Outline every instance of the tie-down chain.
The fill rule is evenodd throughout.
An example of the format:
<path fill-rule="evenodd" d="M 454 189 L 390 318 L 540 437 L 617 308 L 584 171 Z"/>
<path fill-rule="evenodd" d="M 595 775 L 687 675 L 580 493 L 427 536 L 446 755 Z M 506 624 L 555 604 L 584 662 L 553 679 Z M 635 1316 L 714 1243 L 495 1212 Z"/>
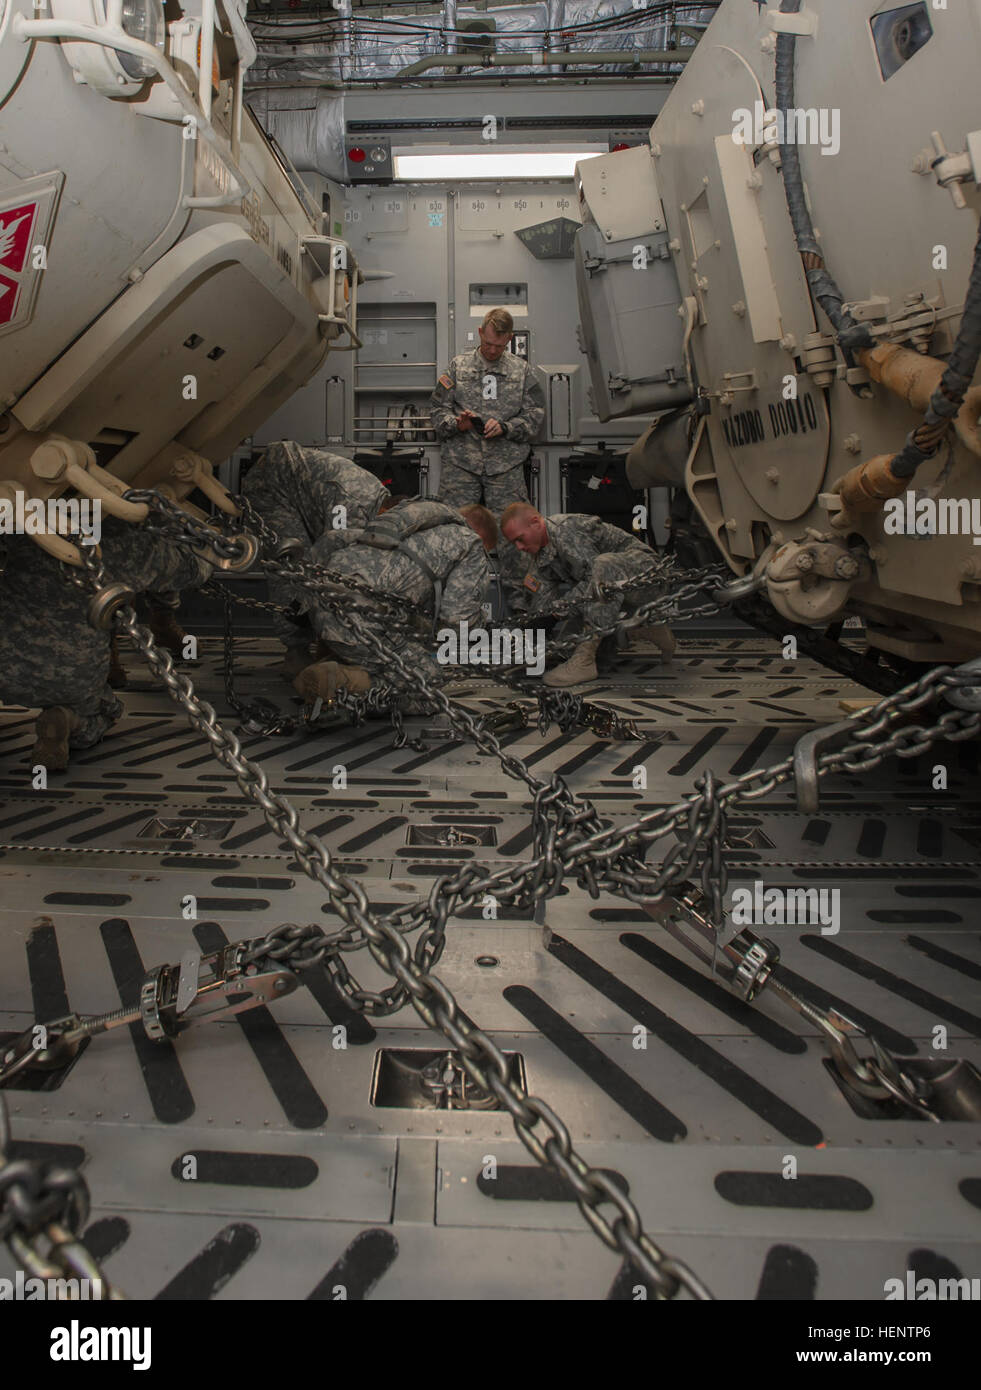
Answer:
<path fill-rule="evenodd" d="M 300 829 L 295 809 L 269 788 L 265 773 L 242 755 L 238 738 L 222 729 L 212 707 L 195 695 L 189 679 L 174 672 L 171 655 L 156 648 L 149 630 L 140 626 L 123 593 L 114 596 L 116 627 L 128 634 L 224 765 L 232 770 L 242 790 L 259 804 L 268 822 L 289 841 L 302 868 L 326 889 L 332 905 L 353 936 L 360 931 L 364 939 L 346 943 L 349 950 L 365 944 L 430 1027 L 441 1030 L 450 1041 L 471 1080 L 510 1112 L 518 1137 L 538 1162 L 558 1172 L 571 1183 L 583 1215 L 605 1244 L 628 1259 L 660 1298 L 672 1298 L 684 1287 L 696 1298 L 710 1298 L 708 1290 L 685 1265 L 666 1256 L 644 1232 L 636 1207 L 603 1171 L 594 1169 L 575 1151 L 567 1128 L 544 1101 L 529 1095 L 511 1073 L 504 1053 L 460 1012 L 453 994 L 428 969 L 441 952 L 447 912 L 444 906 L 435 914 L 436 930 L 423 935 L 412 954 L 396 927 L 372 914 L 362 888 L 333 869 L 326 845 Z M 267 949 L 285 961 L 290 972 L 320 962 L 355 984 L 339 956 L 329 957 L 330 939 L 317 928 L 276 928 L 258 943 L 241 943 L 194 967 L 158 967 L 143 983 L 138 1018 L 158 1041 L 180 1026 L 182 998 L 196 1005 L 200 997 L 217 996 L 211 1018 L 260 1003 L 289 975 L 263 959 Z M 120 1010 L 96 1020 L 69 1019 L 45 1041 L 56 1050 L 63 1035 L 77 1046 L 87 1035 L 136 1020 L 135 1012 Z M 497 752 L 531 786 L 542 786 L 464 711 L 459 713 L 477 744 Z M 107 580 L 99 560 L 89 552 L 83 561 L 95 589 L 105 589 Z M 15 1044 L 0 1066 L 0 1082 L 22 1064 L 24 1048 Z M 595 812 L 564 792 L 577 817 L 598 828 Z M 373 1004 L 391 1012 L 393 1000 L 356 990 L 363 1007 Z M 239 996 L 249 986 L 251 964 L 257 991 L 244 1001 Z M 440 691 L 422 690 L 448 709 L 450 705 Z M 610 1219 L 600 1209 L 609 1203 L 616 1209 Z M 430 895 L 430 903 L 437 897 L 438 883 Z"/>
<path fill-rule="evenodd" d="M 289 841 L 306 873 L 324 886 L 346 928 L 329 938 L 317 925 L 279 927 L 256 941 L 227 948 L 254 978 L 283 982 L 294 971 L 322 962 L 354 1005 L 370 1013 L 389 1012 L 410 997 L 422 1019 L 449 1037 L 476 1086 L 489 1091 L 511 1112 L 518 1136 L 537 1160 L 571 1180 L 585 1218 L 608 1246 L 624 1253 L 663 1296 L 675 1296 L 682 1284 L 699 1298 L 707 1293 L 686 1267 L 666 1259 L 643 1233 L 635 1207 L 573 1151 L 567 1129 L 542 1101 L 530 1096 L 510 1077 L 505 1059 L 493 1043 L 458 1014 L 454 996 L 428 970 L 441 953 L 448 916 L 491 890 L 503 901 L 539 901 L 554 894 L 568 870 L 595 896 L 604 887 L 646 904 L 664 904 L 667 890 L 684 882 L 701 854 L 704 899 L 711 902 L 710 920 L 704 918 L 715 952 L 722 925 L 724 804 L 764 795 L 792 775 L 791 761 L 743 777 L 717 792 L 710 774 L 696 794 L 625 827 L 603 827 L 593 807 L 571 793 L 559 777 L 542 784 L 466 711 L 454 706 L 390 650 L 359 614 L 352 617 L 356 635 L 393 663 L 398 676 L 439 707 L 462 732 L 536 792 L 536 855 L 520 869 L 483 874 L 473 865 L 435 883 L 425 908 L 401 908 L 381 919 L 371 916 L 361 888 L 333 871 L 326 846 L 299 829 L 295 810 L 269 789 L 264 773 L 242 756 L 238 739 L 221 729 L 212 706 L 197 699 L 188 678 L 175 674 L 169 654 L 160 653 L 119 592 L 116 622 L 134 640 L 155 672 L 275 829 Z M 199 995 L 232 994 L 236 1010 L 265 1001 L 261 985 L 243 1001 L 244 979 L 213 965 L 199 961 L 195 983 L 189 962 L 151 972 L 141 994 L 141 1021 L 165 1037 L 181 1021 L 180 998 L 196 1003 Z M 872 767 L 894 751 L 909 756 L 938 737 L 965 738 L 974 735 L 981 721 L 973 709 L 967 718 L 951 710 L 930 730 L 899 729 L 880 743 L 856 735 L 847 747 L 820 759 L 818 771 Z M 880 732 L 894 720 L 936 697 L 941 688 L 966 688 L 968 701 L 977 706 L 976 672 L 939 669 L 875 708 L 861 733 Z M 357 988 L 339 953 L 365 946 L 402 987 L 374 996 Z M 851 1072 L 858 1081 L 896 1094 L 909 1081 L 876 1043 L 877 1069 L 858 1063 Z M 688 820 L 689 837 L 666 854 L 658 873 L 636 854 Z M 726 949 L 741 959 L 739 981 L 752 977 L 765 944 L 754 940 Z M 132 1018 L 120 1012 L 97 1020 L 66 1020 L 65 1035 L 83 1027 L 86 1036 Z M 803 999 L 800 1010 L 830 1036 L 834 1021 Z M 91 552 L 85 557 L 90 581 L 105 593 L 106 577 Z M 0 1085 L 25 1054 L 15 1045 L 0 1067 Z M 412 956 L 403 934 L 429 922 Z M 611 1226 L 596 1208 L 609 1199 L 621 1210 Z M 540 1120 L 551 1133 L 545 1141 L 532 1131 Z"/>

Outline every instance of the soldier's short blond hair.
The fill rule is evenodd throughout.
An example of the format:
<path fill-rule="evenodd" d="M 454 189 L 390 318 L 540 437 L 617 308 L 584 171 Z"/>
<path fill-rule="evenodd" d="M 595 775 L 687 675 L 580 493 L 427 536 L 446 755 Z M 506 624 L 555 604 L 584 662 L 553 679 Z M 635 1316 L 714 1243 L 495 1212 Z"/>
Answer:
<path fill-rule="evenodd" d="M 512 334 L 514 330 L 514 321 L 508 310 L 499 307 L 489 310 L 482 322 L 482 327 L 490 327 L 499 335 Z"/>
<path fill-rule="evenodd" d="M 508 506 L 500 516 L 500 527 L 503 532 L 508 524 L 516 520 L 522 519 L 527 516 L 540 516 L 539 512 L 530 502 L 522 501 L 516 501 Z"/>
<path fill-rule="evenodd" d="M 487 508 L 480 504 L 472 503 L 460 508 L 461 513 L 467 520 L 472 529 L 476 531 L 489 549 L 495 549 L 498 543 L 498 529 L 496 521 L 493 515 Z"/>

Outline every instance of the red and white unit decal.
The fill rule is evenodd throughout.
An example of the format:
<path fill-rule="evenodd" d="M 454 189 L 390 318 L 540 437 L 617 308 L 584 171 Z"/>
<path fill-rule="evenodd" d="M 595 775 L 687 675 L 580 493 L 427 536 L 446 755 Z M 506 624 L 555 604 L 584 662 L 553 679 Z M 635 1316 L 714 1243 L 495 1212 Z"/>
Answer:
<path fill-rule="evenodd" d="M 38 248 L 47 249 L 56 208 L 64 177 L 60 171 L 13 183 L 13 187 L 0 188 L 0 335 L 22 327 L 31 320 L 44 267 L 44 258 L 35 254 Z"/>
<path fill-rule="evenodd" d="M 18 307 L 22 298 L 22 288 L 29 279 L 32 268 L 29 254 L 32 243 L 32 233 L 37 220 L 38 202 L 33 201 L 12 207 L 0 208 L 0 327 L 12 324 L 18 315 Z"/>

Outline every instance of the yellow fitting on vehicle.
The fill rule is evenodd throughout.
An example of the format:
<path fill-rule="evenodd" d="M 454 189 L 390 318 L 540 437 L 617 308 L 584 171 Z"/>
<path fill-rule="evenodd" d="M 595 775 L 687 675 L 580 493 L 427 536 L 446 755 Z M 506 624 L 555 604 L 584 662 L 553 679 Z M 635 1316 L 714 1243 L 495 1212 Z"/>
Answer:
<path fill-rule="evenodd" d="M 231 516 L 239 516 L 239 511 L 226 489 L 213 475 L 213 465 L 208 460 L 188 450 L 174 461 L 171 471 L 172 476 L 181 482 L 190 482 L 201 491 L 222 511 Z"/>
<path fill-rule="evenodd" d="M 43 481 L 69 485 L 83 496 L 98 501 L 107 513 L 132 523 L 144 521 L 148 513 L 147 505 L 127 502 L 119 494 L 119 487 L 107 484 L 104 480 L 109 476 L 95 462 L 95 457 L 90 447 L 81 442 L 54 437 L 39 445 L 32 453 L 30 463 L 33 474 Z"/>
<path fill-rule="evenodd" d="M 848 523 L 848 514 L 877 512 L 884 501 L 903 494 L 910 486 L 910 478 L 897 478 L 892 472 L 891 467 L 896 455 L 880 455 L 857 466 L 844 475 L 833 487 L 833 491 L 839 494 L 842 500 L 842 511 L 831 517 L 832 526 L 842 530 Z"/>
<path fill-rule="evenodd" d="M 858 360 L 873 380 L 888 387 L 916 410 L 926 412 L 946 369 L 944 362 L 898 345 L 885 344 L 858 353 Z M 981 456 L 981 440 L 978 433 L 978 424 L 981 413 L 981 385 L 971 389 L 953 423 L 958 438 L 972 453 Z"/>

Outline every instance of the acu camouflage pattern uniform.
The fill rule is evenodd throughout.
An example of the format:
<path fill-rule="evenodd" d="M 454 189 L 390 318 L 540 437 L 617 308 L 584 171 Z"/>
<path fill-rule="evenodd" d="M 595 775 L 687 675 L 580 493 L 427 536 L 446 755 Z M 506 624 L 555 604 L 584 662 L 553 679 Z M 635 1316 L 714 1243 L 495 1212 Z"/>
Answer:
<path fill-rule="evenodd" d="M 381 521 L 406 517 L 423 525 L 402 540 L 398 548 L 379 548 L 367 542 L 371 532 L 350 530 L 327 534 L 311 548 L 314 563 L 360 579 L 382 592 L 413 601 L 426 617 L 425 628 L 482 623 L 483 607 L 490 584 L 490 569 L 481 539 L 455 510 L 434 501 L 408 501 L 387 512 Z M 310 606 L 308 593 L 305 600 L 314 629 L 345 664 L 361 666 L 378 680 L 391 678 L 391 668 L 368 647 L 359 642 L 338 611 Z M 439 666 L 427 645 L 394 631 L 385 639 L 408 664 L 431 681 L 443 679 L 444 668 Z M 438 612 L 433 613 L 436 587 L 427 569 L 442 583 Z"/>
<path fill-rule="evenodd" d="M 0 702 L 43 708 L 64 706 L 74 710 L 82 722 L 69 739 L 72 747 L 88 748 L 96 744 L 124 710 L 107 681 L 110 659 L 110 633 L 90 626 L 87 614 L 93 590 L 77 588 L 63 573 L 61 564 L 26 535 L 5 538 L 6 568 L 0 580 Z M 152 530 L 105 517 L 100 547 L 108 581 L 120 581 L 133 591 L 190 589 L 208 581 L 213 571 L 210 564 Z"/>
<path fill-rule="evenodd" d="M 535 555 L 521 554 L 527 580 L 519 590 L 510 592 L 512 606 L 529 617 L 546 613 L 559 600 L 583 603 L 583 624 L 599 628 L 612 626 L 620 619 L 625 607 L 630 611 L 664 593 L 664 586 L 658 584 L 630 590 L 623 596 L 602 601 L 597 597 L 598 586 L 628 579 L 649 569 L 655 561 L 654 552 L 644 543 L 618 527 L 587 514 L 558 514 L 544 518 L 549 542 Z"/>
<path fill-rule="evenodd" d="M 298 539 L 303 543 L 302 557 L 309 560 L 313 544 L 334 528 L 334 508 L 342 504 L 346 509 L 346 526 L 353 529 L 363 528 L 390 498 L 389 490 L 375 476 L 349 460 L 321 448 L 303 447 L 289 440 L 270 444 L 260 460 L 248 471 L 242 487 L 243 494 L 281 540 Z M 306 649 L 310 633 L 278 615 L 274 619 L 275 632 L 288 648 Z M 284 581 L 269 579 L 269 594 L 273 602 L 287 607 L 293 594 Z"/>
<path fill-rule="evenodd" d="M 542 426 L 545 412 L 544 394 L 528 362 L 507 351 L 495 362 L 487 361 L 478 348 L 455 357 L 438 382 L 430 401 L 431 424 L 441 444 L 440 500 L 455 507 L 482 502 L 497 517 L 510 502 L 527 499 L 523 465 Z M 486 440 L 477 428 L 460 432 L 455 419 L 467 408 L 483 419 L 497 419 L 505 429 L 505 436 Z M 494 394 L 485 398 L 485 381 Z"/>

